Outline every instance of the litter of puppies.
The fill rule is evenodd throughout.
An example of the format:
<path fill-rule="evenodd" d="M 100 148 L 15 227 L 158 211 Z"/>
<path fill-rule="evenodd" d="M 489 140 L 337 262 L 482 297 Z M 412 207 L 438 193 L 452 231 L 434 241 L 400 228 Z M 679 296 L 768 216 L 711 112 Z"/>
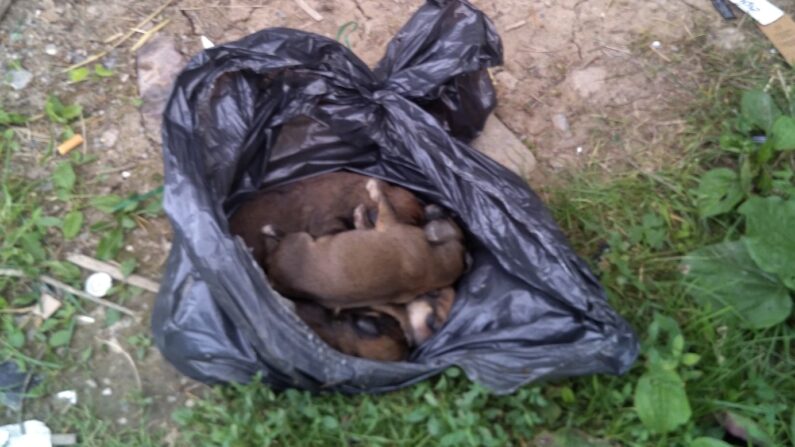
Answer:
<path fill-rule="evenodd" d="M 294 300 L 297 315 L 329 345 L 343 353 L 373 360 L 396 361 L 405 360 L 411 349 L 426 341 L 444 324 L 454 303 L 455 292 L 452 286 L 465 271 L 467 260 L 463 232 L 455 221 L 434 204 L 425 205 L 408 190 L 365 176 L 349 172 L 333 172 L 262 191 L 241 206 L 230 219 L 230 232 L 242 237 L 257 262 L 265 271 L 274 289 Z"/>

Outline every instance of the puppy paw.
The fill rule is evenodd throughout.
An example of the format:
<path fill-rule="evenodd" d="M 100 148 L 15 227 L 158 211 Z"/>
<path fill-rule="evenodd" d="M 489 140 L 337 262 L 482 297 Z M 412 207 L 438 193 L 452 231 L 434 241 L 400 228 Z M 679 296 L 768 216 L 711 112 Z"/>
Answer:
<path fill-rule="evenodd" d="M 380 201 L 381 197 L 381 191 L 379 183 L 376 179 L 370 178 L 366 183 L 365 187 L 367 190 L 371 199 L 376 202 Z"/>
<path fill-rule="evenodd" d="M 266 235 L 267 236 L 277 238 L 278 234 L 274 226 L 269 224 L 264 226 L 263 226 L 261 230 L 262 234 Z"/>

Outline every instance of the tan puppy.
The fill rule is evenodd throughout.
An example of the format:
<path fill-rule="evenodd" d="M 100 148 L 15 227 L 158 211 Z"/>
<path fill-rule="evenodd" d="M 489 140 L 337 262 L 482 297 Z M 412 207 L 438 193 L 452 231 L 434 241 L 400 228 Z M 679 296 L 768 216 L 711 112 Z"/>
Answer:
<path fill-rule="evenodd" d="M 373 306 L 374 315 L 385 314 L 394 317 L 399 323 L 410 346 L 417 346 L 423 343 L 439 330 L 448 319 L 455 299 L 455 291 L 451 286 L 442 289 L 427 293 L 404 305 L 397 305 L 393 304 Z"/>
<path fill-rule="evenodd" d="M 439 242 L 430 243 L 424 229 L 399 222 L 390 204 L 382 191 L 382 183 L 372 179 L 365 184 L 372 200 L 379 205 L 374 229 L 357 229 L 315 239 L 307 233 L 294 233 L 286 235 L 266 257 L 266 270 L 276 289 L 288 297 L 311 299 L 328 308 L 337 309 L 362 307 L 374 305 L 408 303 L 418 296 L 453 284 L 465 270 L 465 254 L 462 232 L 456 226 L 456 237 Z M 358 222 L 364 219 L 362 207 L 358 207 L 355 213 Z M 269 235 L 277 240 L 277 233 L 273 227 L 267 227 Z"/>
<path fill-rule="evenodd" d="M 267 241 L 262 236 L 262 228 L 267 225 L 271 225 L 283 233 L 305 232 L 315 238 L 348 230 L 353 228 L 352 218 L 354 209 L 364 203 L 369 219 L 375 220 L 376 204 L 370 197 L 364 186 L 370 177 L 342 171 L 325 174 L 294 182 L 260 192 L 256 197 L 240 206 L 229 221 L 231 233 L 242 237 L 247 246 L 251 247 L 254 258 L 263 265 Z M 383 190 L 394 210 L 395 218 L 400 222 L 413 225 L 422 225 L 425 221 L 422 203 L 408 190 L 395 186 L 384 185 Z"/>
<path fill-rule="evenodd" d="M 408 345 L 400 325 L 390 316 L 381 314 L 369 315 L 360 314 L 353 311 L 344 311 L 335 316 L 332 311 L 312 302 L 300 301 L 294 301 L 296 313 L 321 339 L 334 349 L 346 354 L 363 358 L 382 361 L 401 361 L 407 358 L 409 351 Z"/>

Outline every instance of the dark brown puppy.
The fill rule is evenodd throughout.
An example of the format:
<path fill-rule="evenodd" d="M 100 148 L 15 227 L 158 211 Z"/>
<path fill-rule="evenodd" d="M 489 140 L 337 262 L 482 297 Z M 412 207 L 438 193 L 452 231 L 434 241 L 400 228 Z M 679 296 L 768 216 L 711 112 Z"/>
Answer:
<path fill-rule="evenodd" d="M 371 179 L 365 185 L 372 199 L 379 205 L 374 229 L 357 229 L 315 239 L 307 233 L 294 233 L 286 235 L 266 257 L 266 270 L 276 290 L 289 297 L 310 299 L 328 308 L 337 309 L 363 307 L 375 305 L 408 303 L 418 296 L 453 284 L 465 270 L 465 253 L 461 230 L 455 227 L 457 237 L 433 243 L 429 241 L 423 228 L 399 222 L 382 189 L 382 182 Z M 265 232 L 277 240 L 276 232 L 270 225 Z M 357 220 L 363 220 L 361 207 L 356 210 Z"/>
<path fill-rule="evenodd" d="M 303 301 L 294 301 L 297 315 L 324 341 L 333 348 L 345 354 L 380 361 L 401 361 L 407 358 L 409 350 L 403 331 L 398 323 L 392 317 L 382 314 L 368 315 L 360 314 L 354 311 L 343 311 L 335 316 L 333 312 L 315 303 Z"/>
<path fill-rule="evenodd" d="M 284 233 L 305 232 L 315 238 L 353 229 L 352 218 L 354 210 L 359 204 L 364 204 L 370 217 L 375 220 L 376 205 L 364 187 L 369 177 L 344 171 L 325 174 L 294 182 L 260 192 L 251 200 L 242 205 L 229 220 L 231 233 L 241 236 L 246 244 L 251 247 L 254 258 L 262 264 L 266 248 L 266 242 L 262 235 L 262 228 L 266 225 L 271 225 Z M 408 190 L 396 186 L 384 185 L 383 191 L 393 208 L 396 219 L 400 222 L 412 225 L 422 225 L 425 219 L 422 203 Z"/>

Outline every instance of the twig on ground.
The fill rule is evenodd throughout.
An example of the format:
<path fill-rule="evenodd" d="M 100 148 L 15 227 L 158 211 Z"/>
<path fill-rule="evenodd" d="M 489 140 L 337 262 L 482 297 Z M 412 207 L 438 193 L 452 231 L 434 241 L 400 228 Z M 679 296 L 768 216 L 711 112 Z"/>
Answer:
<path fill-rule="evenodd" d="M 132 275 L 125 277 L 121 270 L 117 267 L 111 264 L 77 253 L 71 253 L 66 256 L 66 260 L 80 267 L 97 272 L 102 272 L 106 273 L 117 280 L 142 289 L 155 293 L 159 292 L 159 284 L 152 280 L 139 275 Z"/>
<path fill-rule="evenodd" d="M 167 25 L 170 21 L 170 19 L 166 19 L 159 23 L 155 26 L 149 30 L 144 33 L 134 45 L 130 48 L 130 52 L 135 52 L 139 49 L 156 33 Z"/>
<path fill-rule="evenodd" d="M 134 360 L 130 354 L 114 339 L 109 340 L 105 340 L 98 337 L 97 336 L 97 340 L 103 344 L 107 345 L 112 351 L 123 355 L 132 367 L 137 386 L 139 390 L 142 390 L 142 384 L 138 369 L 136 364 Z"/>
<path fill-rule="evenodd" d="M 54 278 L 44 275 L 40 276 L 41 281 L 51 286 L 74 295 L 81 298 L 99 305 L 113 309 L 132 317 L 136 318 L 137 314 L 130 309 L 112 302 L 99 298 L 94 297 L 88 294 L 66 284 Z"/>
<path fill-rule="evenodd" d="M 517 22 L 508 26 L 505 28 L 505 32 L 509 32 L 520 28 L 524 26 L 528 23 L 526 19 L 521 21 Z"/>
<path fill-rule="evenodd" d="M 323 16 L 303 0 L 294 0 L 297 5 L 305 12 L 316 21 L 323 21 Z"/>

